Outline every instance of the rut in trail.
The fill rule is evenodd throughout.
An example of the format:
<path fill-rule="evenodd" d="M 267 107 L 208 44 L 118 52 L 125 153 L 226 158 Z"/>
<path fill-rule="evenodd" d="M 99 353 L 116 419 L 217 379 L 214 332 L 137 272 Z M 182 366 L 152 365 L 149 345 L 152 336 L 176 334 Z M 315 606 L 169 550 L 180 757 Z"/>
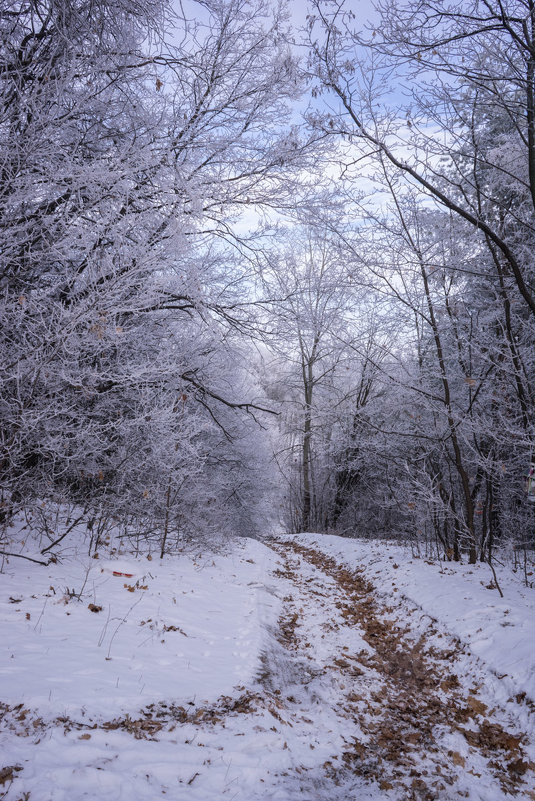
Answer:
<path fill-rule="evenodd" d="M 361 571 L 347 569 L 319 551 L 293 541 L 275 540 L 268 543 L 285 561 L 283 575 L 306 591 L 299 567 L 303 560 L 334 581 L 337 591 L 332 600 L 343 623 L 332 623 L 335 628 L 359 629 L 370 649 L 352 653 L 346 650 L 324 670 L 336 671 L 343 695 L 336 714 L 354 723 L 356 735 L 348 738 L 341 760 L 334 759 L 324 767 L 334 785 L 343 785 L 350 774 L 376 783 L 391 798 L 419 801 L 468 797 L 467 785 L 479 783 L 493 789 L 492 798 L 535 799 L 535 766 L 527 754 L 528 735 L 515 729 L 510 710 L 489 707 L 477 696 L 484 681 L 484 672 L 475 658 L 471 660 L 458 642 L 438 632 L 431 622 L 424 634 L 411 632 L 411 627 L 393 614 L 394 610 L 382 602 Z M 299 649 L 299 615 L 295 612 L 281 622 L 281 635 L 289 648 Z"/>

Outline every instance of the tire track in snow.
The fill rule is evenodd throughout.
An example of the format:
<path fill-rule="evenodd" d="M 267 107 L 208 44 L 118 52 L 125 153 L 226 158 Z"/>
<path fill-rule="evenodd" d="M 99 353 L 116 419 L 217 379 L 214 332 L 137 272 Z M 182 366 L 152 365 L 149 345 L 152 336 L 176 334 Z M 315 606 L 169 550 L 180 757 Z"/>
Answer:
<path fill-rule="evenodd" d="M 317 788 L 331 785 L 333 798 L 344 797 L 339 792 L 357 779 L 368 783 L 369 797 L 427 801 L 467 798 L 500 801 L 507 798 L 535 799 L 535 777 L 528 735 L 517 728 L 511 711 L 493 703 L 491 709 L 480 695 L 486 677 L 476 659 L 469 659 L 458 642 L 436 629 L 433 620 L 415 630 L 382 602 L 361 571 L 350 571 L 319 551 L 290 540 L 273 540 L 268 543 L 285 562 L 278 577 L 287 579 L 293 589 L 286 599 L 286 611 L 281 619 L 279 641 L 306 673 L 307 663 L 316 680 L 308 686 L 308 704 L 313 707 L 312 693 L 324 690 L 323 702 L 331 702 L 344 746 L 321 764 L 322 779 L 315 777 Z M 280 659 L 268 668 L 265 680 L 272 689 L 278 682 L 287 689 L 288 683 L 280 672 Z M 360 632 L 365 648 L 351 647 L 355 632 Z M 325 638 L 341 649 L 336 657 L 325 644 Z M 307 718 L 313 726 L 314 714 Z"/>

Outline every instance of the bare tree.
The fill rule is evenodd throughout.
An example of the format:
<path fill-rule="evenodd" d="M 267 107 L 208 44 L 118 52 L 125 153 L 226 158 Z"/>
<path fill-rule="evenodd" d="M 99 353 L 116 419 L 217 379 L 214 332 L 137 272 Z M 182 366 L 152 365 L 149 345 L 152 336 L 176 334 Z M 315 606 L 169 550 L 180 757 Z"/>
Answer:
<path fill-rule="evenodd" d="M 305 228 L 291 232 L 291 250 L 287 245 L 277 261 L 272 253 L 269 267 L 264 276 L 271 302 L 268 315 L 269 343 L 275 355 L 269 387 L 282 405 L 282 435 L 288 498 L 287 515 L 290 527 L 296 530 L 326 530 L 333 521 L 336 489 L 336 471 L 333 461 L 333 436 L 341 418 L 351 405 L 355 396 L 364 398 L 365 391 L 360 374 L 361 361 L 350 345 L 363 333 L 358 314 L 362 303 L 354 276 L 350 275 L 336 245 L 320 232 Z"/>
<path fill-rule="evenodd" d="M 326 133 L 340 135 L 351 144 L 353 164 L 379 155 L 397 175 L 441 206 L 465 220 L 488 245 L 509 275 L 532 316 L 535 312 L 535 302 L 532 286 L 533 267 L 526 243 L 533 241 L 533 217 L 535 194 L 533 47 L 534 10 L 529 0 L 453 2 L 447 5 L 426 1 L 419 4 L 388 2 L 378 4 L 380 18 L 371 32 L 359 31 L 353 12 L 341 2 L 314 1 L 309 19 L 311 68 L 321 90 L 337 100 L 328 112 L 316 114 L 310 119 Z M 488 130 L 482 123 L 483 116 L 500 118 L 502 127 L 494 132 L 493 145 L 489 146 Z M 501 189 L 509 181 L 515 182 L 516 202 L 511 205 Z"/>

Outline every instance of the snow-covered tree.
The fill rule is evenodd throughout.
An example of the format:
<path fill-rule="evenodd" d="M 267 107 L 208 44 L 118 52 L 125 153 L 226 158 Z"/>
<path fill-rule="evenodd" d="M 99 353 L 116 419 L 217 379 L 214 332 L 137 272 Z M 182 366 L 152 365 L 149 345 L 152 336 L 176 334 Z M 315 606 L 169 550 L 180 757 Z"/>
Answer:
<path fill-rule="evenodd" d="M 346 3 L 314 0 L 309 18 L 310 69 L 322 100 L 308 116 L 312 126 L 334 142 L 331 169 L 349 211 L 336 232 L 350 259 L 364 265 L 398 345 L 381 365 L 390 407 L 375 422 L 396 467 L 389 497 L 400 506 L 409 528 L 431 531 L 445 553 L 459 556 L 459 543 L 469 551 L 470 559 L 491 554 L 492 543 L 531 528 L 532 510 L 522 497 L 522 471 L 529 463 L 533 439 L 532 345 L 534 336 L 533 253 L 534 168 L 533 6 L 524 0 L 439 3 L 379 2 L 377 19 L 365 30 Z"/>
<path fill-rule="evenodd" d="M 174 7 L 163 1 L 73 3 L 69 0 L 5 0 L 0 21 L 0 147 L 2 176 L 0 198 L 1 302 L 0 433 L 3 517 L 37 498 L 60 498 L 121 515 L 126 511 L 168 533 L 169 521 L 188 518 L 189 533 L 202 526 L 204 510 L 214 494 L 212 478 L 217 460 L 237 462 L 237 449 L 225 456 L 224 445 L 234 439 L 226 416 L 255 408 L 240 377 L 245 364 L 239 335 L 250 326 L 249 251 L 239 225 L 244 209 L 288 203 L 304 149 L 295 131 L 285 123 L 288 101 L 299 94 L 298 72 L 286 43 L 283 13 L 255 0 L 217 0 Z M 226 485 L 213 500 L 222 508 L 233 493 L 230 474 L 237 486 L 244 483 L 245 462 L 226 474 Z"/>

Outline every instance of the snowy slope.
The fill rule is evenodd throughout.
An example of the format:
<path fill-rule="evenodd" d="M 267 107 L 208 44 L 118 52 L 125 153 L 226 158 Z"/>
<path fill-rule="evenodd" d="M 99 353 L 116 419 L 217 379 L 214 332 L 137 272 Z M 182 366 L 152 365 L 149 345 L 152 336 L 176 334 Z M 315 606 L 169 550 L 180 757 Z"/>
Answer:
<path fill-rule="evenodd" d="M 254 540 L 245 540 L 230 553 L 150 561 L 129 559 L 103 561 L 87 558 L 44 567 L 13 559 L 0 576 L 0 610 L 2 629 L 0 673 L 3 702 L 37 707 L 42 715 L 112 715 L 132 711 L 159 700 L 192 700 L 201 705 L 233 691 L 234 687 L 251 681 L 259 667 L 264 620 L 277 620 L 277 603 L 266 594 L 262 582 L 270 552 Z M 80 599 L 71 595 L 82 592 Z"/>
<path fill-rule="evenodd" d="M 116 560 L 69 559 L 46 568 L 13 558 L 0 576 L 1 655 L 0 668 L 2 701 L 11 708 L 23 705 L 5 717 L 2 738 L 2 765 L 23 767 L 24 773 L 14 770 L 14 780 L 3 783 L 9 798 L 19 798 L 23 787 L 33 801 L 120 798 L 152 799 L 171 782 L 177 792 L 182 784 L 187 798 L 216 798 L 236 781 L 236 772 L 229 769 L 234 759 L 239 765 L 242 741 L 225 742 L 224 759 L 219 742 L 197 747 L 198 726 L 185 722 L 180 727 L 180 738 L 166 730 L 157 739 L 123 723 L 138 718 L 140 709 L 161 702 L 183 709 L 192 717 L 219 704 L 227 696 L 239 697 L 245 685 L 255 684 L 268 626 L 275 626 L 281 601 L 266 590 L 264 579 L 275 558 L 271 551 L 254 540 L 243 540 L 225 554 L 185 556 L 165 561 L 127 558 Z M 198 770 L 211 752 L 217 765 L 200 783 Z M 92 729 L 103 718 L 108 729 Z M 259 737 L 252 756 L 256 750 L 264 751 Z"/>

